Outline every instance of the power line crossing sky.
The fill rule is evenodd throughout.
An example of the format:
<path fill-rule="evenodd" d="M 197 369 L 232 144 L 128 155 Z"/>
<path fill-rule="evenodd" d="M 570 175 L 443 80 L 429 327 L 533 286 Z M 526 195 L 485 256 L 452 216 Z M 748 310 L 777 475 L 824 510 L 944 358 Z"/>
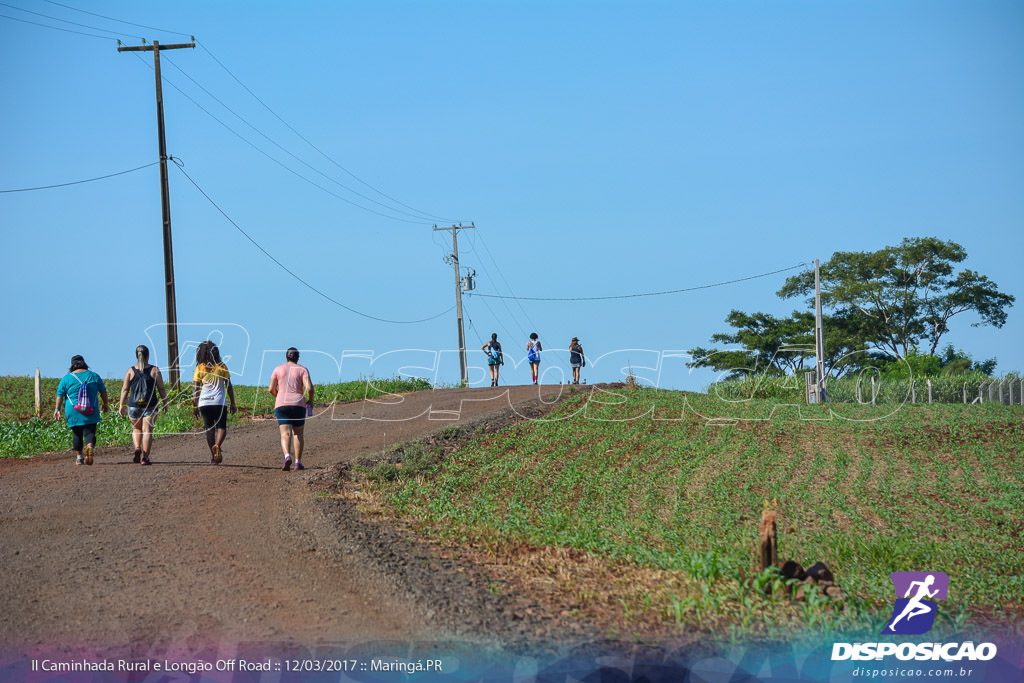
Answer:
<path fill-rule="evenodd" d="M 690 374 L 661 352 L 706 345 L 731 309 L 787 314 L 803 304 L 774 296 L 790 271 L 706 290 L 620 300 L 555 301 L 679 290 L 777 271 L 843 250 L 875 250 L 907 236 L 932 235 L 964 244 L 972 267 L 1020 299 L 1024 168 L 1024 9 L 1014 2 L 770 3 L 412 3 L 382 6 L 343 2 L 294 6 L 185 2 L 170 6 L 15 0 L 0 3 L 0 123 L 0 190 L 37 188 L 132 171 L 86 184 L 0 194 L 1 315 L 5 321 L 0 373 L 59 375 L 76 352 L 104 374 L 119 376 L 146 340 L 164 363 L 160 198 L 157 161 L 152 53 L 118 54 L 117 43 L 197 41 L 198 47 L 162 55 L 168 153 L 182 161 L 189 176 L 170 174 L 179 321 L 185 340 L 223 333 L 244 383 L 263 382 L 264 358 L 293 345 L 307 350 L 323 380 L 427 366 L 438 381 L 456 382 L 459 368 L 451 351 L 456 346 L 454 312 L 417 325 L 394 325 L 361 317 L 327 300 L 387 320 L 421 320 L 453 306 L 450 241 L 436 237 L 431 226 L 473 221 L 477 229 L 460 232 L 460 263 L 477 271 L 477 292 L 466 300 L 470 350 L 498 332 L 505 348 L 525 356 L 526 335 L 536 330 L 547 347 L 546 367 L 564 366 L 568 338 L 579 335 L 591 357 L 609 354 L 607 363 L 588 366 L 591 381 L 615 379 L 626 364 L 659 364 L 650 374 L 667 386 L 698 389 L 714 379 L 711 373 Z M 979 359 L 997 356 L 1000 372 L 1022 369 L 1020 310 L 1012 310 L 1005 329 L 975 328 L 956 318 L 950 340 Z M 528 382 L 528 370 L 507 368 L 508 382 Z M 93 274 L 88 286 L 75 285 L 78 266 Z M 370 362 L 345 353 L 370 350 L 382 358 Z"/>

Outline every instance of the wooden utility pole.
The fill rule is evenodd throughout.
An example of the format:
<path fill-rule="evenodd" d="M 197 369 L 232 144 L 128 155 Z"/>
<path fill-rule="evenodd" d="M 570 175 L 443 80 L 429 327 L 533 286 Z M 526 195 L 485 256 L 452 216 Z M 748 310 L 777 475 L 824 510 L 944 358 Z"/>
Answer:
<path fill-rule="evenodd" d="M 459 349 L 460 379 L 462 385 L 468 385 L 468 369 L 466 355 L 461 292 L 461 276 L 459 262 L 457 240 L 457 230 L 462 229 L 476 229 L 472 222 L 468 227 L 461 224 L 446 228 L 438 228 L 435 224 L 432 228 L 436 231 L 451 231 L 453 240 L 453 251 L 452 258 L 455 276 L 455 283 L 457 318 L 458 341 Z"/>
<path fill-rule="evenodd" d="M 816 356 L 816 401 L 820 403 L 826 402 L 825 385 L 823 337 L 823 330 L 820 285 L 819 259 L 815 259 L 815 334 Z"/>
<path fill-rule="evenodd" d="M 119 52 L 134 51 L 152 51 L 154 55 L 154 64 L 156 87 L 158 138 L 162 205 L 164 265 L 165 277 L 165 291 L 169 369 L 168 376 L 170 385 L 175 388 L 179 386 L 179 361 L 177 331 L 172 241 L 166 149 L 163 110 L 162 85 L 159 56 L 161 50 L 188 48 L 194 48 L 196 43 L 161 45 L 156 40 L 150 45 L 117 47 Z"/>

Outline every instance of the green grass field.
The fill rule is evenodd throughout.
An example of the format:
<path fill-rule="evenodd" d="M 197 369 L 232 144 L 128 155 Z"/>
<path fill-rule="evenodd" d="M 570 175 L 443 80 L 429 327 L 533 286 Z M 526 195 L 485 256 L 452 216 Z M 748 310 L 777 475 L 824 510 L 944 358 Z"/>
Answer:
<path fill-rule="evenodd" d="M 63 419 L 56 421 L 51 418 L 59 378 L 45 378 L 41 380 L 43 418 L 34 417 L 34 380 L 28 377 L 0 377 L 0 457 L 26 457 L 36 453 L 68 450 L 72 440 Z M 370 378 L 357 381 L 316 386 L 315 403 L 319 406 L 371 398 L 388 393 L 400 393 L 431 389 L 431 385 L 424 380 Z M 96 432 L 99 447 L 131 444 L 131 426 L 129 421 L 115 414 L 123 379 L 105 379 L 112 411 L 104 416 Z M 201 428 L 201 422 L 192 417 L 191 386 L 169 396 L 169 409 L 160 415 L 156 426 L 158 434 L 182 433 Z M 255 417 L 272 415 L 274 398 L 264 387 L 234 386 L 238 414 L 228 416 L 229 425 Z"/>
<path fill-rule="evenodd" d="M 1024 604 L 1024 409 L 992 405 L 906 405 L 899 409 L 865 406 L 790 406 L 774 401 L 723 402 L 711 396 L 626 388 L 585 404 L 581 395 L 569 399 L 545 421 L 523 422 L 475 440 L 443 460 L 428 450 L 406 449 L 401 469 L 385 462 L 367 470 L 375 497 L 386 510 L 443 542 L 495 558 L 535 557 L 539 548 L 582 551 L 604 564 L 603 588 L 581 575 L 562 577 L 562 606 L 577 610 L 616 610 L 629 618 L 742 635 L 825 629 L 881 629 L 892 605 L 890 571 L 939 570 L 951 575 L 950 594 L 939 613 L 952 631 L 969 618 L 1004 623 L 1019 620 Z M 779 510 L 780 560 L 825 561 L 848 597 L 838 603 L 813 592 L 800 601 L 764 597 L 763 586 L 779 579 L 755 573 L 758 521 L 767 501 Z M 549 566 L 545 581 L 573 571 Z"/>

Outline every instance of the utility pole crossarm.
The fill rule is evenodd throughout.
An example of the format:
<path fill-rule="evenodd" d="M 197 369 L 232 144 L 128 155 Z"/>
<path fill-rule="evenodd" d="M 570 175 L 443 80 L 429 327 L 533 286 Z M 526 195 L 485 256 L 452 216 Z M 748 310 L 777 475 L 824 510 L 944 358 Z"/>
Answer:
<path fill-rule="evenodd" d="M 117 48 L 118 52 L 139 51 L 153 51 L 154 49 L 165 50 L 170 49 L 195 48 L 195 43 L 179 44 L 160 44 L 155 41 L 153 45 L 133 46 L 121 46 Z"/>

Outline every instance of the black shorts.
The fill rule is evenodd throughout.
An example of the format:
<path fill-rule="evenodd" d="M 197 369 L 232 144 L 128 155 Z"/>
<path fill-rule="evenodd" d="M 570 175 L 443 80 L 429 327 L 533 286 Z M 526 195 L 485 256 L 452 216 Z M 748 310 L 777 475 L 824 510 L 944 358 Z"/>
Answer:
<path fill-rule="evenodd" d="M 73 435 L 73 450 L 77 453 L 81 453 L 85 444 L 91 444 L 95 445 L 96 437 L 96 423 L 84 425 L 74 426 L 70 427 Z"/>
<path fill-rule="evenodd" d="M 211 428 L 222 429 L 226 429 L 227 415 L 227 406 L 223 405 L 210 405 L 206 406 L 200 406 L 199 410 L 203 420 L 205 429 L 210 430 Z"/>
<path fill-rule="evenodd" d="M 306 406 L 282 406 L 275 409 L 275 413 L 279 425 L 292 425 L 293 427 L 304 426 L 306 415 Z"/>

